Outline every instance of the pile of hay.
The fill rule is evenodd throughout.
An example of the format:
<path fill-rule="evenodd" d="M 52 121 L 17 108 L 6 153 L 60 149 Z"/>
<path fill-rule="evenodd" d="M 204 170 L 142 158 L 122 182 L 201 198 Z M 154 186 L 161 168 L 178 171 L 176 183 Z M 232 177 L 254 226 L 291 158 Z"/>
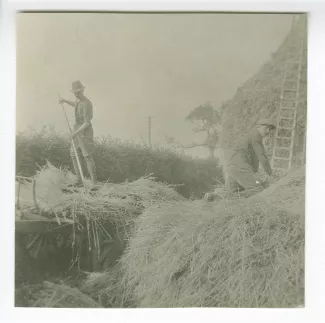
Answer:
<path fill-rule="evenodd" d="M 126 288 L 127 285 L 125 279 L 124 273 L 120 263 L 117 264 L 117 265 L 109 269 L 103 273 L 91 273 L 83 283 L 80 287 L 80 291 L 88 295 L 97 302 L 101 307 L 108 308 L 130 308 L 134 307 L 135 302 L 132 298 L 132 291 Z"/>
<path fill-rule="evenodd" d="M 268 189 L 261 192 L 258 196 L 267 200 L 269 203 L 286 208 L 294 212 L 300 213 L 305 207 L 305 166 L 295 169 L 291 170 L 286 176 L 282 178 L 273 185 Z"/>
<path fill-rule="evenodd" d="M 122 282 L 124 290 L 137 307 L 297 307 L 304 303 L 304 208 L 297 207 L 304 198 L 303 190 L 292 190 L 295 185 L 301 188 L 304 184 L 305 172 L 302 168 L 260 194 L 249 198 L 215 203 L 207 203 L 203 201 L 189 202 L 172 202 L 155 205 L 148 209 L 138 218 L 136 232 L 120 261 L 124 275 Z M 108 290 L 103 281 L 105 276 L 100 276 L 97 280 L 97 292 Z M 289 200 L 289 208 L 284 207 Z"/>
<path fill-rule="evenodd" d="M 157 203 L 165 201 L 180 200 L 184 199 L 170 186 L 163 183 L 155 182 L 155 178 L 149 177 L 141 178 L 133 182 L 118 184 L 106 183 L 102 185 L 99 190 L 91 194 L 81 190 L 77 192 L 72 191 L 68 194 L 61 192 L 73 181 L 74 177 L 69 171 L 58 169 L 49 163 L 46 167 L 39 172 L 35 177 L 36 183 L 36 200 L 39 208 L 45 212 L 54 216 L 58 219 L 69 218 L 76 220 L 80 214 L 91 220 L 108 220 L 113 223 L 127 223 L 142 212 L 145 207 Z M 26 182 L 20 185 L 19 192 L 19 203 L 21 208 L 26 209 L 34 207 L 32 188 L 31 182 Z M 16 183 L 16 197 L 18 194 L 18 183 Z"/>
<path fill-rule="evenodd" d="M 101 307 L 95 301 L 88 296 L 79 291 L 77 288 L 72 288 L 63 284 L 58 284 L 46 281 L 42 284 L 34 285 L 21 287 L 21 288 L 16 290 L 15 297 L 15 302 L 16 307 L 34 307 L 57 308 L 96 308 Z"/>

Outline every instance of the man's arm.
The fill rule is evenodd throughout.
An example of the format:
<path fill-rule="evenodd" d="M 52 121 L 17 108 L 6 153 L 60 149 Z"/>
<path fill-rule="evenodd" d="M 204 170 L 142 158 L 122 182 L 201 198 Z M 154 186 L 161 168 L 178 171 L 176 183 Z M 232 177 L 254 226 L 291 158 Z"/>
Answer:
<path fill-rule="evenodd" d="M 272 175 L 272 170 L 267 156 L 262 142 L 262 138 L 258 136 L 253 136 L 251 139 L 252 146 L 256 155 L 264 170 L 268 175 Z"/>
<path fill-rule="evenodd" d="M 66 103 L 71 106 L 73 107 L 77 106 L 76 105 L 75 101 L 65 100 L 67 99 L 60 98 L 60 105 L 62 103 Z"/>

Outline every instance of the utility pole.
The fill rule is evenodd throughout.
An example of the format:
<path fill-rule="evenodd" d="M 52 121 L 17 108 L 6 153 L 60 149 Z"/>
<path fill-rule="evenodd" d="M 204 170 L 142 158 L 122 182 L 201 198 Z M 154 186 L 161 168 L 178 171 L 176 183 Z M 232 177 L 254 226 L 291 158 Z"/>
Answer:
<path fill-rule="evenodd" d="M 149 148 L 151 148 L 151 127 L 152 125 L 151 120 L 151 116 L 149 116 L 148 121 L 148 136 Z"/>

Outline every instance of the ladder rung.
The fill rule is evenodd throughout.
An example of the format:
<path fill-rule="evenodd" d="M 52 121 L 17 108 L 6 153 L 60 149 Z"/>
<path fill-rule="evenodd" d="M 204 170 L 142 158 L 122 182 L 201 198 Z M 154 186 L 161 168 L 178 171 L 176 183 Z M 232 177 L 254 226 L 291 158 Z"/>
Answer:
<path fill-rule="evenodd" d="M 287 57 L 288 59 L 291 55 L 292 58 L 292 56 L 296 57 L 297 53 L 298 47 L 294 48 L 290 49 L 289 47 Z"/>
<path fill-rule="evenodd" d="M 284 158 L 286 157 L 278 157 L 274 156 L 273 160 L 285 160 L 289 161 L 290 159 L 290 157 Z"/>
<path fill-rule="evenodd" d="M 295 128 L 293 127 L 289 128 L 289 127 L 278 126 L 277 128 L 279 129 L 292 130 Z"/>
<path fill-rule="evenodd" d="M 289 78 L 284 80 L 286 81 L 284 82 L 293 82 L 298 83 L 298 78 Z"/>
<path fill-rule="evenodd" d="M 278 136 L 276 136 L 276 139 L 283 139 L 292 140 L 292 136 L 288 137 Z"/>
<path fill-rule="evenodd" d="M 280 107 L 281 110 L 284 110 L 293 111 L 297 109 L 294 107 L 290 108 L 285 106 L 285 102 L 284 104 L 283 101 Z"/>
<path fill-rule="evenodd" d="M 288 167 L 273 167 L 273 170 L 281 170 L 288 169 Z"/>
<path fill-rule="evenodd" d="M 297 92 L 298 91 L 298 87 L 292 89 L 286 88 L 288 89 L 283 89 L 283 92 Z"/>
<path fill-rule="evenodd" d="M 289 147 L 282 147 L 276 146 L 275 149 L 281 149 L 290 151 L 292 149 Z"/>
<path fill-rule="evenodd" d="M 295 80 L 285 79 L 285 83 L 288 84 L 288 83 L 292 84 L 296 84 L 294 85 L 298 84 L 297 80 Z"/>
<path fill-rule="evenodd" d="M 288 50 L 290 53 L 291 51 L 296 53 L 298 51 L 296 50 L 301 48 L 301 44 L 296 42 L 291 44 L 290 43 Z"/>
<path fill-rule="evenodd" d="M 283 117 L 281 115 L 279 119 L 292 120 L 296 119 L 293 117 Z"/>
<path fill-rule="evenodd" d="M 282 102 L 285 101 L 296 101 L 296 98 L 282 98 Z"/>
<path fill-rule="evenodd" d="M 251 93 L 260 92 L 264 92 L 268 90 L 269 89 L 262 89 L 264 88 L 260 89 L 262 88 L 256 88 L 258 89 L 250 90 L 242 90 L 243 93 Z"/>
<path fill-rule="evenodd" d="M 289 62 L 288 64 L 287 62 L 285 68 L 287 72 L 289 72 L 293 73 L 298 72 L 297 68 L 296 68 L 297 66 L 299 70 L 300 64 L 301 63 L 295 62 Z"/>
<path fill-rule="evenodd" d="M 296 110 L 295 106 L 294 108 L 282 107 L 281 107 L 281 111 L 286 110 Z"/>
<path fill-rule="evenodd" d="M 293 70 L 287 69 L 286 71 L 286 75 L 284 79 L 286 80 L 287 79 L 291 79 L 295 82 L 297 82 L 299 75 L 299 70 Z"/>
<path fill-rule="evenodd" d="M 291 77 L 286 77 L 285 80 L 287 82 L 291 82 L 298 83 L 298 77 L 295 78 Z"/>

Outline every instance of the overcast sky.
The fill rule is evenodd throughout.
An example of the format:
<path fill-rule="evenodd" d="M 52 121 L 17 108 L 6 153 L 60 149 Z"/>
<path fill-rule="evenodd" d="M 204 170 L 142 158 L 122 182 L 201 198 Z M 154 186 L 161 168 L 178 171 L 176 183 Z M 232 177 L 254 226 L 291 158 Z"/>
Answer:
<path fill-rule="evenodd" d="M 176 137 L 182 144 L 201 140 L 184 120 L 189 111 L 208 100 L 217 108 L 223 101 L 231 98 L 242 83 L 255 74 L 277 49 L 289 31 L 292 19 L 292 15 L 240 14 L 93 14 L 22 13 L 17 15 L 17 132 L 31 126 L 38 129 L 45 125 L 53 124 L 60 133 L 68 131 L 61 108 L 58 104 L 58 93 L 68 99 L 74 99 L 70 91 L 72 81 L 80 79 L 86 87 L 85 93 L 94 103 L 94 114 L 93 125 L 96 136 L 108 135 L 138 142 L 147 141 L 148 137 L 147 119 L 150 114 L 153 118 L 152 133 L 152 143 L 164 144 L 166 135 Z M 203 156 L 207 154 L 205 150 L 193 149 L 192 154 Z M 73 121 L 73 108 L 68 108 L 71 122 Z"/>

